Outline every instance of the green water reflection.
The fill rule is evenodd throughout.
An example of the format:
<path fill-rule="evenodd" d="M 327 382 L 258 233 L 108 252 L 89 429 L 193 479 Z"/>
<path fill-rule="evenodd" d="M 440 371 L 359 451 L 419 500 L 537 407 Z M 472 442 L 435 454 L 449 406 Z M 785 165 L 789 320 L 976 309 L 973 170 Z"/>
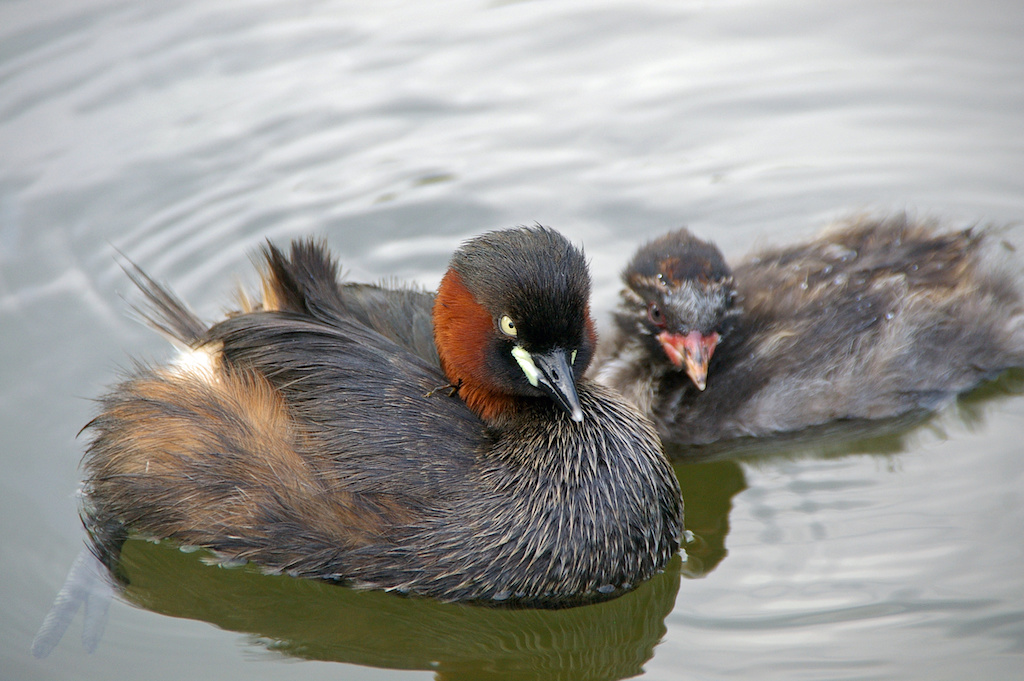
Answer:
<path fill-rule="evenodd" d="M 254 567 L 224 568 L 214 565 L 205 552 L 185 553 L 172 544 L 130 539 L 124 546 L 120 566 L 127 583 L 121 595 L 129 602 L 153 612 L 209 622 L 221 628 L 248 634 L 254 644 L 294 657 L 396 669 L 434 671 L 438 679 L 616 679 L 639 675 L 666 632 L 665 619 L 674 608 L 681 578 L 702 578 L 716 569 L 728 555 L 727 540 L 734 497 L 748 488 L 743 465 L 763 465 L 782 458 L 829 458 L 867 454 L 885 457 L 898 455 L 919 430 L 933 427 L 927 414 L 889 422 L 836 424 L 796 436 L 736 442 L 708 448 L 669 448 L 686 503 L 686 523 L 693 539 L 665 572 L 626 596 L 604 604 L 557 611 L 496 609 L 407 598 L 379 592 L 365 592 L 314 581 L 265 575 Z M 958 402 L 960 412 L 967 423 L 982 419 L 982 405 L 994 398 L 1019 392 L 1024 372 L 1011 372 Z"/>
<path fill-rule="evenodd" d="M 675 604 L 682 562 L 677 556 L 665 572 L 631 593 L 608 603 L 557 611 L 496 609 L 407 598 L 380 592 L 359 591 L 321 582 L 266 575 L 251 567 L 225 569 L 207 563 L 205 553 L 184 553 L 170 544 L 130 540 L 123 546 L 122 563 L 129 584 L 122 594 L 130 602 L 160 614 L 206 621 L 222 628 L 249 634 L 255 643 L 290 656 L 398 669 L 434 670 L 438 679 L 615 679 L 638 675 L 665 633 L 664 620 Z"/>

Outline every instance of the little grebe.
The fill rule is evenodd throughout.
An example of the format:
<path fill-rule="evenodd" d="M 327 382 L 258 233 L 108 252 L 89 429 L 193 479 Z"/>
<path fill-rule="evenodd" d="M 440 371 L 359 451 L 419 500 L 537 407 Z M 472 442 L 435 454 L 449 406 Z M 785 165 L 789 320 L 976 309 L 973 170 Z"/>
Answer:
<path fill-rule="evenodd" d="M 468 241 L 455 253 L 435 298 L 426 292 L 337 282 L 337 267 L 323 247 L 308 241 L 293 242 L 289 256 L 268 244 L 261 304 L 243 300 L 242 311 L 208 328 L 175 298 L 137 270 L 131 276 L 148 296 L 152 323 L 188 347 L 178 361 L 162 367 L 140 367 L 103 400 L 101 414 L 88 425 L 94 436 L 85 457 L 85 520 L 93 535 L 122 536 L 128 531 L 209 549 L 229 561 L 252 561 L 267 570 L 443 599 L 535 607 L 564 607 L 613 598 L 661 571 L 680 545 L 683 507 L 677 481 L 650 422 L 608 389 L 581 378 L 592 358 L 596 338 L 589 312 L 589 276 L 583 254 L 555 231 L 538 227 L 492 232 Z M 423 334 L 431 308 L 436 349 Z"/>
<path fill-rule="evenodd" d="M 641 247 L 623 273 L 624 287 L 615 317 L 616 336 L 596 363 L 595 379 L 618 390 L 654 420 L 665 443 L 698 444 L 742 436 L 758 436 L 795 430 L 840 419 L 878 419 L 931 408 L 1004 369 L 1024 364 L 1024 297 L 1021 290 L 1021 264 L 1010 262 L 1012 247 L 993 231 L 940 232 L 902 217 L 883 220 L 855 220 L 836 226 L 809 243 L 755 253 L 731 269 L 715 246 L 679 229 Z"/>

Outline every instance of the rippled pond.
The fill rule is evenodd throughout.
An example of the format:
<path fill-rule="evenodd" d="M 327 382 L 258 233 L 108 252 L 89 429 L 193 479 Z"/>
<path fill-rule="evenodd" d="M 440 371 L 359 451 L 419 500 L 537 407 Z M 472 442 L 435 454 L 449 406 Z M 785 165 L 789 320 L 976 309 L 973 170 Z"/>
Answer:
<path fill-rule="evenodd" d="M 1024 671 L 1024 375 L 1013 371 L 926 419 L 874 428 L 831 429 L 800 438 L 674 453 L 695 543 L 657 579 L 611 603 L 556 612 L 493 610 L 407 599 L 208 565 L 202 555 L 132 539 L 124 552 L 130 587 L 111 604 L 100 640 L 80 614 L 46 658 L 32 657 L 31 643 L 83 542 L 76 494 L 83 441 L 75 438 L 99 396 L 131 358 L 162 360 L 171 350 L 128 313 L 134 292 L 114 258 L 122 250 L 211 319 L 221 313 L 238 283 L 254 284 L 249 257 L 264 240 L 311 234 L 326 236 L 354 280 L 404 279 L 434 287 L 458 242 L 484 230 L 540 221 L 584 244 L 592 265 L 595 315 L 604 326 L 617 294 L 619 270 L 637 243 L 683 223 L 730 254 L 810 236 L 828 221 L 861 212 L 937 217 L 955 226 L 1024 220 L 1024 7 L 1012 2 L 608 2 L 175 2 L 13 0 L 0 5 L 0 449 L 0 678 L 615 679 L 1020 679 Z"/>

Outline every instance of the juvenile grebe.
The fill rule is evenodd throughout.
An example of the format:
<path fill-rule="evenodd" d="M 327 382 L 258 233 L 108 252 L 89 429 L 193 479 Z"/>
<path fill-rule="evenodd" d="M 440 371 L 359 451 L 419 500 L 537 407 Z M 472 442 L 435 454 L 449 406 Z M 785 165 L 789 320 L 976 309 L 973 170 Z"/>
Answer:
<path fill-rule="evenodd" d="M 1024 364 L 1024 297 L 1021 290 L 1022 263 L 1012 261 L 1012 247 L 993 231 L 936 232 L 932 226 L 895 218 L 884 220 L 855 220 L 835 227 L 809 243 L 753 253 L 731 270 L 717 248 L 682 229 L 641 246 L 623 273 L 624 288 L 614 317 L 616 334 L 596 364 L 595 379 L 619 391 L 654 420 L 665 443 L 694 444 L 795 430 L 840 419 L 878 419 L 931 408 L 1002 370 Z"/>
<path fill-rule="evenodd" d="M 273 571 L 444 599 L 535 607 L 565 607 L 612 598 L 637 586 L 663 568 L 680 546 L 683 506 L 676 480 L 650 422 L 608 389 L 581 378 L 592 358 L 596 337 L 589 313 L 589 278 L 583 254 L 555 231 L 539 227 L 492 232 L 468 241 L 456 252 L 436 294 L 337 282 L 337 266 L 322 247 L 310 241 L 293 242 L 289 256 L 268 245 L 262 302 L 207 328 L 174 297 L 138 271 L 133 277 L 149 298 L 151 322 L 186 346 L 181 359 L 164 367 L 140 367 L 102 401 L 102 413 L 87 426 L 93 437 L 84 459 L 86 524 L 101 543 L 129 532 L 206 548 L 229 561 L 250 561 Z M 431 306 L 438 359 L 422 336 L 423 314 Z"/>

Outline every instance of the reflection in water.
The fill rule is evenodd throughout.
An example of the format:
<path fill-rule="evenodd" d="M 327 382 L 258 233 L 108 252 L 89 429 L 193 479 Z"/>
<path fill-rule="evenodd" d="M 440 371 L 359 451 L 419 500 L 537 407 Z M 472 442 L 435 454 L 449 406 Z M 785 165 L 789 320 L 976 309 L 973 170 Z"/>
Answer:
<path fill-rule="evenodd" d="M 265 575 L 252 567 L 226 569 L 209 565 L 204 552 L 186 553 L 167 542 L 157 544 L 133 539 L 123 545 L 121 567 L 128 582 L 122 593 L 128 601 L 157 613 L 206 621 L 224 629 L 248 633 L 257 644 L 296 657 L 389 668 L 433 670 L 439 679 L 535 678 L 540 679 L 615 679 L 638 675 L 665 632 L 664 619 L 673 608 L 679 585 L 681 561 L 677 555 L 665 571 L 633 592 L 607 603 L 562 610 L 508 610 L 411 598 L 373 591 L 360 591 L 317 581 Z"/>
<path fill-rule="evenodd" d="M 782 459 L 825 459 L 859 455 L 893 457 L 912 448 L 908 443 L 926 427 L 941 431 L 940 419 L 932 412 L 921 411 L 892 419 L 871 421 L 842 421 L 766 438 L 743 438 L 702 445 L 667 445 L 666 454 L 673 460 L 685 502 L 686 527 L 695 537 L 685 548 L 688 558 L 682 573 L 690 578 L 707 576 L 726 556 L 725 539 L 729 531 L 729 517 L 733 497 L 746 489 L 747 482 L 739 460 L 763 465 Z M 1012 369 L 956 399 L 956 418 L 970 427 L 977 427 L 984 421 L 986 405 L 995 399 L 1024 392 L 1024 369 Z"/>
<path fill-rule="evenodd" d="M 1015 368 L 1004 372 L 994 380 L 988 382 L 980 386 L 975 390 L 960 397 L 956 403 L 958 416 L 968 427 L 977 427 L 983 425 L 985 418 L 985 407 L 992 401 L 1009 396 L 1024 394 L 1024 368 Z"/>
<path fill-rule="evenodd" d="M 112 580 L 127 601 L 157 613 L 209 622 L 224 629 L 249 634 L 255 644 L 291 656 L 385 668 L 435 671 L 438 679 L 619 679 L 639 674 L 666 631 L 664 620 L 673 609 L 681 578 L 707 577 L 724 559 L 734 497 L 748 487 L 740 460 L 762 465 L 784 458 L 831 458 L 863 454 L 894 457 L 907 447 L 906 440 L 934 421 L 928 414 L 891 421 L 840 423 L 777 438 L 740 440 L 711 446 L 669 448 L 686 504 L 686 524 L 694 539 L 685 546 L 686 561 L 676 557 L 665 571 L 630 594 L 606 603 L 563 610 L 510 610 L 409 598 L 373 591 L 360 591 L 317 581 L 265 575 L 253 566 L 229 569 L 211 565 L 205 552 L 183 552 L 170 542 L 156 543 L 116 536 L 93 536 L 107 548 L 103 558 L 114 578 L 86 551 L 79 557 L 38 636 L 32 652 L 44 657 L 58 642 L 80 605 L 86 612 L 84 644 L 91 650 L 98 640 Z M 958 401 L 958 416 L 970 426 L 983 419 L 985 404 L 1006 394 L 1019 394 L 1024 383 L 1024 370 L 1008 372 Z"/>
<path fill-rule="evenodd" d="M 705 577 L 729 554 L 724 543 L 730 527 L 729 517 L 733 498 L 747 488 L 746 478 L 739 461 L 757 461 L 762 463 L 781 458 L 831 458 L 859 454 L 894 456 L 905 449 L 904 440 L 923 423 L 924 414 L 885 421 L 837 423 L 769 438 L 744 438 L 703 445 L 667 445 L 666 454 L 673 460 L 685 503 L 686 529 L 693 534 L 693 541 L 684 546 L 688 557 L 682 573 L 689 578 Z"/>
<path fill-rule="evenodd" d="M 906 440 L 920 427 L 927 424 L 934 415 L 929 412 L 915 412 L 892 419 L 868 421 L 856 420 L 838 421 L 794 432 L 759 438 L 747 437 L 701 445 L 668 445 L 665 450 L 670 459 L 677 462 L 750 461 L 765 461 L 781 458 L 836 458 L 853 455 L 894 455 L 907 450 Z"/>
<path fill-rule="evenodd" d="M 745 437 L 699 445 L 668 444 L 664 451 L 671 461 L 680 462 L 736 461 L 765 461 L 775 458 L 836 458 L 855 455 L 893 456 L 913 448 L 908 443 L 924 428 L 933 426 L 941 431 L 941 424 L 936 411 L 920 410 L 889 419 L 837 421 L 789 433 L 782 433 L 768 437 Z M 976 427 L 984 422 L 986 406 L 995 399 L 1024 393 L 1024 367 L 1005 371 L 971 391 L 953 398 L 957 420 L 970 427 Z M 684 487 L 684 498 L 687 503 L 687 519 L 689 527 L 690 498 Z"/>
<path fill-rule="evenodd" d="M 729 516 L 732 506 L 732 498 L 747 487 L 746 480 L 741 467 L 734 461 L 723 460 L 711 462 L 688 464 L 676 464 L 675 470 L 684 497 L 686 529 L 693 534 L 693 540 L 685 546 L 688 559 L 683 568 L 684 575 L 691 578 L 702 577 L 711 572 L 726 556 L 725 539 L 729 529 Z"/>
<path fill-rule="evenodd" d="M 535 678 L 540 679 L 618 679 L 642 674 L 642 667 L 666 632 L 664 619 L 673 608 L 681 577 L 702 577 L 715 568 L 726 554 L 725 543 L 733 497 L 747 486 L 741 468 L 733 461 L 677 465 L 677 474 L 687 502 L 688 523 L 696 538 L 686 547 L 687 561 L 677 556 L 662 573 L 630 594 L 606 603 L 563 610 L 498 609 L 404 597 L 373 591 L 360 591 L 318 581 L 265 575 L 252 565 L 231 570 L 212 565 L 207 553 L 181 551 L 171 542 L 154 543 L 139 539 L 94 536 L 105 568 L 86 550 L 75 563 L 64 589 L 74 599 L 58 598 L 37 639 L 38 654 L 44 655 L 56 645 L 78 608 L 109 599 L 109 582 L 118 584 L 121 595 L 131 603 L 161 614 L 210 622 L 224 629 L 250 634 L 255 643 L 291 656 L 388 668 L 431 670 L 441 679 Z M 86 624 L 87 635 L 96 638 L 103 632 Z M 108 580 L 95 576 L 109 568 Z"/>

